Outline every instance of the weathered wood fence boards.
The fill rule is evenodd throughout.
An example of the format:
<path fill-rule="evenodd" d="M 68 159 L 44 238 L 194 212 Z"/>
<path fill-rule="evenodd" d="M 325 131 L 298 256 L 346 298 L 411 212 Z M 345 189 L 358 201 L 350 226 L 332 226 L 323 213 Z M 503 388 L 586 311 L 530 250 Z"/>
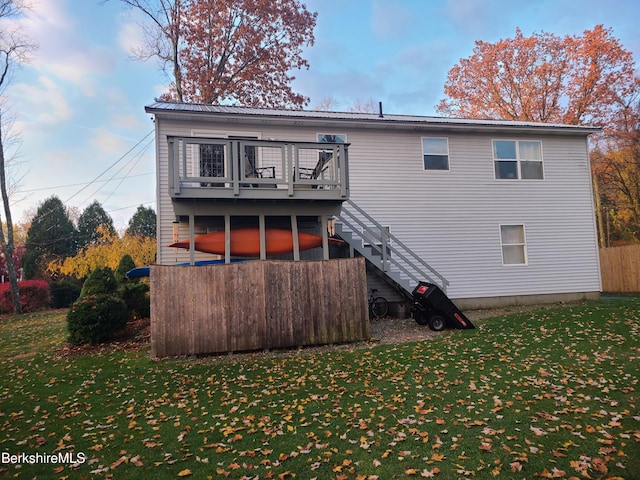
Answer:
<path fill-rule="evenodd" d="M 640 292 L 640 245 L 625 246 L 605 248 L 600 248 L 600 257 L 602 284 L 602 290 L 605 292 Z"/>
<path fill-rule="evenodd" d="M 365 267 L 363 258 L 322 261 L 256 261 L 226 265 L 199 266 L 195 267 L 151 266 L 151 354 L 156 357 L 242 351 L 310 345 L 339 343 L 369 339 L 369 327 Z"/>

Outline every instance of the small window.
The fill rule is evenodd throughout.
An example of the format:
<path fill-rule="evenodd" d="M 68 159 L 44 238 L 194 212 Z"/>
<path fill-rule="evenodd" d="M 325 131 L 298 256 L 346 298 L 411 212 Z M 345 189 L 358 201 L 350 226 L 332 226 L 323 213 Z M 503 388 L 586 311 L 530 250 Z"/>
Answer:
<path fill-rule="evenodd" d="M 422 137 L 423 161 L 424 170 L 449 170 L 449 161 L 448 138 L 442 138 Z"/>
<path fill-rule="evenodd" d="M 320 143 L 346 143 L 346 134 L 319 134 L 317 136 L 319 144 Z"/>
<path fill-rule="evenodd" d="M 495 179 L 544 179 L 541 141 L 493 140 L 493 150 L 495 173 Z"/>
<path fill-rule="evenodd" d="M 503 265 L 527 265 L 527 258 L 525 234 L 524 225 L 501 225 L 500 228 Z"/>

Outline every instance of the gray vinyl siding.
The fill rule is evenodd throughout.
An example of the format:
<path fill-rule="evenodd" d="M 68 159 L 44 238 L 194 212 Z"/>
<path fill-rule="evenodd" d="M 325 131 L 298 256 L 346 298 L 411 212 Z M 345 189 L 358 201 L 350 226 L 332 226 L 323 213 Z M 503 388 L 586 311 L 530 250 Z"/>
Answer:
<path fill-rule="evenodd" d="M 595 223 L 585 134 L 555 136 L 487 133 L 449 133 L 440 129 L 431 132 L 427 129 L 405 130 L 344 128 L 338 123 L 326 127 L 277 127 L 268 123 L 257 125 L 200 123 L 163 120 L 156 115 L 158 132 L 157 145 L 159 157 L 158 171 L 159 264 L 188 260 L 187 252 L 162 247 L 172 242 L 173 209 L 167 190 L 167 134 L 189 136 L 192 130 L 223 130 L 229 133 L 253 131 L 260 132 L 261 138 L 297 141 L 315 141 L 317 133 L 346 134 L 349 142 L 350 198 L 382 224 L 390 226 L 392 232 L 449 280 L 449 295 L 453 298 L 468 298 L 600 291 L 600 277 Z M 495 180 L 492 152 L 492 139 L 530 139 L 542 141 L 545 180 Z M 500 236 L 500 224 L 525 225 L 528 265 L 503 266 Z M 447 137 L 449 144 L 449 171 L 425 171 L 422 165 L 422 136 Z M 188 231 L 182 230 L 179 238 L 187 238 Z"/>
<path fill-rule="evenodd" d="M 555 293 L 600 291 L 599 266 L 588 162 L 584 137 L 530 137 L 542 141 L 545 179 L 520 181 L 495 180 L 491 144 L 493 138 L 515 138 L 511 136 L 483 135 L 449 135 L 450 171 L 424 171 L 422 161 L 421 138 L 424 134 L 369 135 L 366 142 L 350 136 L 350 175 L 351 199 L 382 223 L 391 225 L 393 233 L 411 247 L 450 281 L 448 293 L 454 298 L 466 298 Z M 526 266 L 503 266 L 499 228 L 501 224 L 525 225 L 528 262 Z"/>

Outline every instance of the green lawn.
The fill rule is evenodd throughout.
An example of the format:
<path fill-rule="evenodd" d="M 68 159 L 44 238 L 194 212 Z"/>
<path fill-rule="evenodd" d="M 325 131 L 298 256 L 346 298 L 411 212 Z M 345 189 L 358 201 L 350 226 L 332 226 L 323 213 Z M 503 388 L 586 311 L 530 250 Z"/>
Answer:
<path fill-rule="evenodd" d="M 64 312 L 33 314 L 0 320 L 0 451 L 2 455 L 71 453 L 86 462 L 75 464 L 0 464 L 0 474 L 22 478 L 190 478 L 374 479 L 435 477 L 445 479 L 623 478 L 640 479 L 639 341 L 640 297 L 628 297 L 547 309 L 477 322 L 478 329 L 446 331 L 425 342 L 354 349 L 337 349 L 329 353 L 281 352 L 266 358 L 261 354 L 158 361 L 150 360 L 148 348 L 125 352 L 112 349 L 89 355 L 60 358 L 53 353 L 65 340 Z"/>

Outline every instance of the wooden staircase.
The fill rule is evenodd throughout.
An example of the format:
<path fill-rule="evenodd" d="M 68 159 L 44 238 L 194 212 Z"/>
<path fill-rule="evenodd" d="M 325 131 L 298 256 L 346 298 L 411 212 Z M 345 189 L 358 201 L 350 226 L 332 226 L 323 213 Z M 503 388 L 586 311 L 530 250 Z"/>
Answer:
<path fill-rule="evenodd" d="M 374 266 L 408 299 L 412 298 L 411 294 L 416 285 L 421 281 L 435 284 L 445 293 L 449 284 L 448 280 L 427 263 L 382 225 L 351 200 L 343 201 L 341 212 L 335 223 L 335 233 L 349 245 L 350 256 L 354 256 L 356 252 L 367 259 Z"/>

